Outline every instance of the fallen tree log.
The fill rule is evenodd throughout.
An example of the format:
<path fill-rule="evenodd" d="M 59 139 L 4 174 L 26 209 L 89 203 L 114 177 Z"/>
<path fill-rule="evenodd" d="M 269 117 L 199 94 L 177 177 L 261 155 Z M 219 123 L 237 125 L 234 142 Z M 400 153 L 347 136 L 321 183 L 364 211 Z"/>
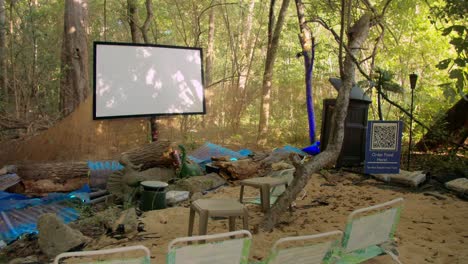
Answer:
<path fill-rule="evenodd" d="M 17 165 L 17 173 L 24 185 L 25 190 L 23 191 L 27 194 L 43 194 L 53 192 L 69 192 L 81 188 L 84 184 L 88 183 L 88 173 L 89 169 L 86 162 L 56 162 L 54 163 L 25 163 Z"/>
<path fill-rule="evenodd" d="M 24 193 L 29 194 L 35 194 L 40 195 L 52 192 L 69 192 L 81 188 L 84 184 L 89 183 L 89 168 L 87 162 L 56 162 L 54 163 L 23 163 L 17 165 L 17 173 L 21 180 L 24 186 Z M 154 142 L 145 146 L 128 151 L 121 154 L 120 161 L 122 164 L 135 170 L 140 171 L 155 167 L 168 167 L 172 165 L 173 159 L 171 155 L 173 148 L 169 141 Z"/>
<path fill-rule="evenodd" d="M 8 165 L 4 166 L 4 167 L 0 169 L 0 175 L 2 175 L 12 173 L 16 173 L 17 171 L 17 170 L 16 166 L 12 165 Z"/>
<path fill-rule="evenodd" d="M 220 168 L 221 172 L 226 172 L 229 176 L 231 180 L 241 180 L 258 176 L 259 164 L 249 159 L 243 159 L 245 160 L 229 161 L 213 161 L 213 166 Z"/>
<path fill-rule="evenodd" d="M 125 166 L 131 166 L 140 171 L 155 167 L 168 167 L 172 165 L 174 161 L 172 157 L 172 153 L 174 149 L 174 147 L 170 141 L 156 141 L 142 147 L 133 149 L 127 152 L 122 153 L 120 157 L 120 163 Z"/>

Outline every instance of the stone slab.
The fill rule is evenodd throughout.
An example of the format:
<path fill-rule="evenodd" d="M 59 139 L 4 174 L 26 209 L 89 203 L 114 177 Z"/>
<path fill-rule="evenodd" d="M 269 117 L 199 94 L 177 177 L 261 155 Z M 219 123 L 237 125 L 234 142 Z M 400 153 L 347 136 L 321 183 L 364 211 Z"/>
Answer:
<path fill-rule="evenodd" d="M 402 184 L 407 186 L 416 187 L 420 184 L 426 180 L 426 175 L 427 174 L 422 171 L 417 171 L 409 172 L 411 171 L 400 170 L 400 174 L 371 174 L 377 179 L 386 182 L 393 183 L 397 183 Z"/>
<path fill-rule="evenodd" d="M 459 178 L 445 183 L 446 188 L 447 188 L 461 194 L 468 194 L 468 179 L 466 178 Z"/>

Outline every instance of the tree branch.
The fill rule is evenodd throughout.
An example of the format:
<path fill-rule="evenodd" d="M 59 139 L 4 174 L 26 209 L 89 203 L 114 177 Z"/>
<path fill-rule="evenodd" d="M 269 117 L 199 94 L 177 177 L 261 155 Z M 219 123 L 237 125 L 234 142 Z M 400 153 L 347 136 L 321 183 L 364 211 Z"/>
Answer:
<path fill-rule="evenodd" d="M 152 0 L 147 0 L 145 1 L 146 11 L 146 18 L 143 24 L 140 28 L 145 43 L 149 44 L 149 40 L 147 34 L 148 28 L 153 17 L 152 2 Z"/>
<path fill-rule="evenodd" d="M 197 39 L 196 43 L 197 41 L 198 43 L 198 38 L 199 40 L 203 32 L 207 32 L 203 30 L 201 30 L 201 18 L 203 14 L 212 8 L 217 7 L 215 6 L 237 5 L 240 3 L 223 3 L 213 4 L 213 1 L 211 1 L 209 6 L 202 10 L 197 17 L 198 34 L 196 39 Z"/>
<path fill-rule="evenodd" d="M 338 44 L 341 43 L 341 39 L 339 35 L 321 18 L 316 18 L 306 22 L 314 22 L 318 23 L 330 32 L 331 32 L 335 40 Z"/>
<path fill-rule="evenodd" d="M 345 19 L 344 19 L 346 7 L 346 0 L 341 0 L 341 8 L 340 17 L 341 15 L 340 24 L 340 33 L 339 38 L 340 40 L 338 44 L 339 44 L 339 50 L 338 57 L 340 75 L 342 76 L 344 72 L 343 57 L 343 48 L 344 42 L 343 44 L 344 29 Z"/>
<path fill-rule="evenodd" d="M 226 78 L 224 78 L 215 82 L 213 82 L 207 86 L 205 87 L 208 88 L 214 86 L 220 83 L 228 81 L 235 78 L 238 78 L 238 75 L 234 75 Z"/>
<path fill-rule="evenodd" d="M 365 72 L 360 65 L 359 61 L 357 59 L 350 51 L 347 46 L 344 46 L 345 51 L 347 52 L 359 71 L 368 81 L 372 81 L 370 75 Z M 316 22 L 323 26 L 326 29 L 331 32 L 337 42 L 341 42 L 340 38 L 336 32 L 330 27 L 328 25 L 324 20 L 320 18 L 316 18 L 310 21 L 311 22 Z M 380 92 L 379 93 L 387 102 L 396 107 L 409 117 L 411 117 L 411 114 L 406 110 L 402 107 L 388 98 L 384 93 Z M 418 124 L 424 128 L 429 129 L 428 127 L 418 120 L 413 117 L 413 120 Z M 380 23 L 379 25 L 383 27 Z"/>

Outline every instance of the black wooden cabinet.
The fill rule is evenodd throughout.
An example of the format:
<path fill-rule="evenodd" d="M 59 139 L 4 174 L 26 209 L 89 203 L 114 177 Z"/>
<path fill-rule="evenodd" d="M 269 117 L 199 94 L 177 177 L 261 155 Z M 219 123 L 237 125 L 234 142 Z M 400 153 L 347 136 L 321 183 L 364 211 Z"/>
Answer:
<path fill-rule="evenodd" d="M 349 104 L 347 117 L 345 123 L 344 139 L 343 146 L 336 164 L 336 167 L 343 167 L 362 166 L 365 158 L 366 133 L 368 117 L 368 112 L 370 101 L 364 100 L 351 99 Z M 332 115 L 335 107 L 336 101 L 335 99 L 324 99 L 323 102 L 322 123 L 321 134 L 321 147 L 322 151 L 326 149 L 331 132 L 331 127 Z"/>

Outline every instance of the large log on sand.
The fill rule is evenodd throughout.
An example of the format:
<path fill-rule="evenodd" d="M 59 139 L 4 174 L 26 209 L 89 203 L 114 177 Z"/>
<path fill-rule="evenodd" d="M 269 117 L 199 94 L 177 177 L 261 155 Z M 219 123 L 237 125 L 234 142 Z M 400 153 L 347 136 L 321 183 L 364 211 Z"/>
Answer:
<path fill-rule="evenodd" d="M 89 170 L 87 162 L 57 162 L 53 163 L 26 163 L 17 165 L 17 173 L 24 185 L 24 192 L 28 194 L 43 194 L 53 192 L 69 192 L 81 188 L 84 184 L 88 183 L 88 172 Z"/>
<path fill-rule="evenodd" d="M 249 159 L 242 159 L 244 160 L 232 161 L 214 160 L 212 164 L 217 167 L 221 169 L 221 175 L 224 176 L 226 172 L 228 178 L 229 176 L 229 180 L 241 180 L 258 176 L 259 168 L 259 164 Z"/>
<path fill-rule="evenodd" d="M 69 192 L 80 188 L 85 184 L 89 182 L 88 175 L 89 168 L 86 162 L 56 162 L 54 163 L 25 163 L 17 165 L 17 173 L 21 180 L 24 186 L 24 193 L 31 194 L 43 194 L 53 192 Z M 130 167 L 132 171 L 140 171 L 155 167 L 168 167 L 172 165 L 173 161 L 172 155 L 173 147 L 169 141 L 158 141 L 129 151 L 121 154 L 120 161 L 125 167 Z"/>
<path fill-rule="evenodd" d="M 142 147 L 136 148 L 129 151 L 121 154 L 120 161 L 124 166 L 132 165 L 137 166 L 140 171 L 155 167 L 168 167 L 172 165 L 173 161 L 172 154 L 174 147 L 170 141 L 160 140 L 162 141 L 153 142 Z"/>

